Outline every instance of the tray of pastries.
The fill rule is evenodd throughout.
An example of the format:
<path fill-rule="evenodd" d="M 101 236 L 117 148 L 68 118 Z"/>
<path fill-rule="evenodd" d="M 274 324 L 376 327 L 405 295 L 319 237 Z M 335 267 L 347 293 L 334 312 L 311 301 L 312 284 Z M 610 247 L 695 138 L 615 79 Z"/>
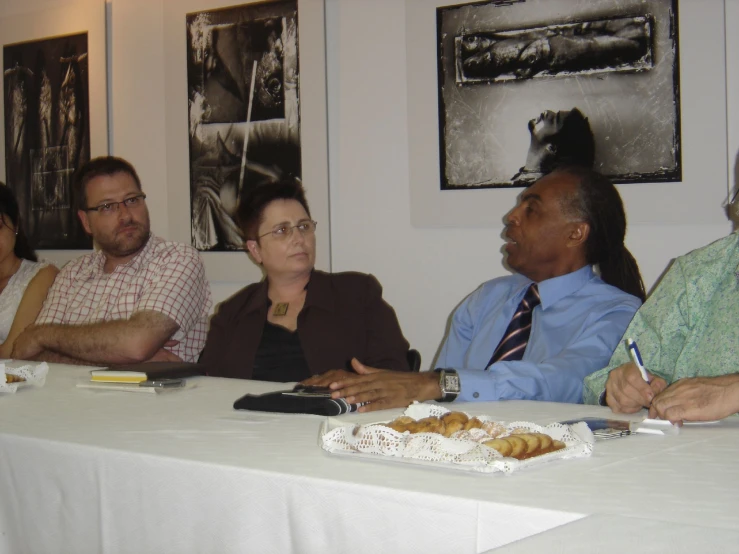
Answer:
<path fill-rule="evenodd" d="M 361 425 L 349 424 L 342 420 L 329 418 L 322 426 L 319 442 L 322 448 L 331 453 L 481 472 L 511 472 L 524 467 L 540 464 L 553 460 L 589 456 L 592 451 L 594 439 L 586 426 L 555 423 L 545 426 L 526 421 L 502 422 L 486 416 L 475 416 L 459 411 L 452 411 L 440 406 L 429 404 L 413 404 L 399 417 L 392 420 Z"/>

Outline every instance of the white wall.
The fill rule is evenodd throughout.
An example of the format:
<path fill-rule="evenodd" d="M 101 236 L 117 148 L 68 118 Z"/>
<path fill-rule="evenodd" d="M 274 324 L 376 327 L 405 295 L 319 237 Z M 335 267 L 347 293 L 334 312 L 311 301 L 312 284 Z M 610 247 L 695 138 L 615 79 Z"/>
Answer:
<path fill-rule="evenodd" d="M 429 365 L 442 339 L 449 315 L 464 296 L 485 280 L 502 274 L 500 228 L 416 228 L 410 222 L 407 82 L 414 77 L 414 69 L 406 64 L 406 25 L 404 3 L 397 0 L 326 0 L 329 121 L 331 260 L 333 271 L 358 270 L 374 273 L 383 284 L 386 298 L 396 309 L 407 338 L 422 354 L 425 366 Z M 170 234 L 167 181 L 164 65 L 163 0 L 109 0 L 111 31 L 111 141 L 113 153 L 134 161 L 148 187 L 154 232 L 166 237 Z M 739 144 L 739 110 L 732 108 L 727 132 L 726 87 L 739 96 L 739 76 L 733 67 L 726 80 L 724 57 L 725 46 L 733 54 L 734 66 L 739 67 L 739 45 L 734 37 L 724 46 L 724 13 L 739 15 L 738 0 L 682 0 L 680 24 L 681 54 L 684 186 L 699 187 L 711 196 L 723 199 Z M 641 213 L 637 223 L 629 228 L 628 245 L 640 263 L 646 284 L 653 284 L 671 258 L 724 235 L 731 229 L 717 202 L 714 219 L 691 225 L 689 203 L 681 200 L 680 194 L 666 196 L 654 206 L 655 218 L 642 217 L 639 194 L 632 189 L 624 193 L 627 210 Z M 0 17 L 47 8 L 65 1 L 41 0 L 2 0 Z M 213 281 L 214 297 L 220 301 L 243 286 L 242 282 Z M 682 221 L 666 223 L 659 215 L 668 209 L 683 215 Z"/>

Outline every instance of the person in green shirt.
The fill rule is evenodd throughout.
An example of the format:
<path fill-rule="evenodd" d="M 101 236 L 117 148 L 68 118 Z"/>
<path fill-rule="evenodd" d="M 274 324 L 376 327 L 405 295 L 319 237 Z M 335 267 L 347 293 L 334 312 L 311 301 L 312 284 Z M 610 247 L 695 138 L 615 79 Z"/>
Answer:
<path fill-rule="evenodd" d="M 623 341 L 619 344 L 607 367 L 588 376 L 584 381 L 584 403 L 609 405 L 616 413 L 633 413 L 647 407 L 650 415 L 674 422 L 715 420 L 739 412 L 739 279 L 739 231 L 676 259 L 657 287 L 636 314 L 623 337 L 636 340 L 650 379 L 646 382 L 633 362 Z"/>

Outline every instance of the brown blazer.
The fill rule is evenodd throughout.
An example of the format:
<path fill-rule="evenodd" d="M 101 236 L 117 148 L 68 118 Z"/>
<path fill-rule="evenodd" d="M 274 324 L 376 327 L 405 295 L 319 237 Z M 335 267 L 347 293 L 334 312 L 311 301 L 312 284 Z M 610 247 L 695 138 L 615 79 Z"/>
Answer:
<path fill-rule="evenodd" d="M 381 284 L 371 275 L 352 272 L 330 274 L 314 269 L 307 290 L 306 300 L 298 318 L 298 333 L 304 356 L 312 374 L 316 375 L 332 369 L 351 369 L 350 362 L 352 357 L 369 366 L 386 369 L 409 371 L 407 356 L 409 344 L 403 336 L 393 308 L 383 300 Z M 208 369 L 208 375 L 247 379 L 251 378 L 257 349 L 260 343 L 268 312 L 267 280 L 248 286 L 220 305 L 218 313 L 212 318 L 205 347 L 200 360 Z"/>

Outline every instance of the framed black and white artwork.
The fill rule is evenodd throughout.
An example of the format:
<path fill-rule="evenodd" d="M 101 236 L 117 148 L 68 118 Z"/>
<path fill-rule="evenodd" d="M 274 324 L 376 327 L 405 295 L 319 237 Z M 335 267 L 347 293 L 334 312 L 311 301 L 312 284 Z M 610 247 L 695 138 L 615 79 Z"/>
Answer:
<path fill-rule="evenodd" d="M 188 111 L 190 151 L 190 182 L 192 230 L 192 245 L 203 251 L 242 250 L 243 239 L 234 218 L 239 200 L 250 188 L 288 175 L 301 177 L 299 95 L 299 65 L 297 0 L 282 0 L 191 13 L 186 16 L 187 36 Z"/>
<path fill-rule="evenodd" d="M 105 19 L 103 2 L 85 2 L 26 16 L 9 17 L 0 20 L 0 29 L 3 40 L 3 102 L 2 106 L 5 180 L 18 199 L 22 224 L 32 244 L 38 249 L 91 249 L 91 241 L 79 222 L 72 183 L 73 172 L 94 155 L 107 154 L 107 121 L 105 55 Z"/>
<path fill-rule="evenodd" d="M 301 179 L 313 217 L 318 222 L 316 267 L 329 268 L 328 161 L 324 0 L 268 0 L 219 5 L 207 0 L 165 0 L 163 4 L 167 150 L 167 204 L 171 239 L 190 243 L 202 252 L 209 278 L 226 281 L 259 280 L 263 274 L 243 251 L 243 239 L 234 216 L 240 199 L 251 188 L 289 175 Z"/>
<path fill-rule="evenodd" d="M 593 2 L 586 4 L 573 0 L 549 0 L 546 17 L 532 2 L 496 0 L 437 8 L 437 36 L 440 167 L 440 189 L 527 186 L 556 163 L 576 163 L 593 167 L 616 182 L 672 182 L 681 180 L 680 92 L 677 0 L 647 0 L 643 2 Z"/>

